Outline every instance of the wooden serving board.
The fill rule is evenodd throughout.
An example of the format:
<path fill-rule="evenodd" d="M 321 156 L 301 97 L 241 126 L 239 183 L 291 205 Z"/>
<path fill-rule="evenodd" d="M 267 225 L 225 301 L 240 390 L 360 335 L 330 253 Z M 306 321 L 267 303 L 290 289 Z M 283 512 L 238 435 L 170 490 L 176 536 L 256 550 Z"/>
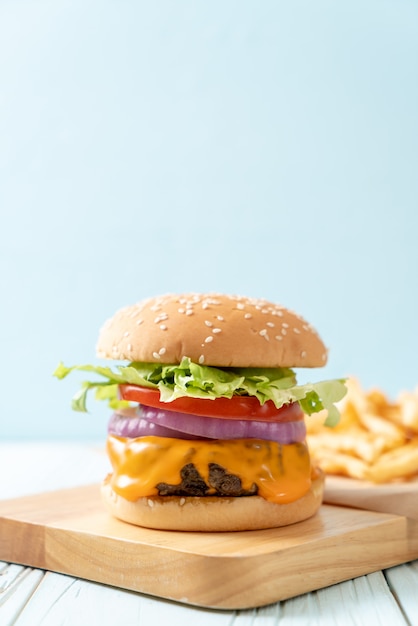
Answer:
<path fill-rule="evenodd" d="M 331 505 L 323 505 L 318 514 L 309 520 L 280 529 L 226 533 L 200 533 L 161 531 L 140 528 L 111 518 L 101 503 L 98 485 L 91 485 L 0 502 L 0 560 L 49 570 L 193 605 L 221 609 L 241 609 L 265 605 L 404 562 L 418 557 L 418 523 L 402 516 L 366 511 Z"/>

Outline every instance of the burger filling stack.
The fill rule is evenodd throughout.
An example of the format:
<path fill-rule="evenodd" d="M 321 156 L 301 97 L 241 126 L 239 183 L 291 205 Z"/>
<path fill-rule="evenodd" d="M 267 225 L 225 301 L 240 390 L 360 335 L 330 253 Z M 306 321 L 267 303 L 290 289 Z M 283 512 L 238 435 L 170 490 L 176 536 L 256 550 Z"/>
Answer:
<path fill-rule="evenodd" d="M 119 362 L 114 367 L 87 365 L 68 367 L 60 364 L 54 374 L 62 379 L 75 369 L 99 375 L 99 380 L 85 381 L 71 403 L 75 410 L 86 411 L 88 392 L 93 391 L 97 399 L 107 401 L 112 412 L 108 425 L 107 450 L 112 470 L 101 486 L 103 499 L 113 516 L 130 523 L 155 529 L 198 531 L 234 531 L 277 527 L 305 520 L 315 514 L 322 501 L 324 476 L 311 462 L 306 441 L 305 415 L 324 411 L 327 426 L 338 422 L 337 402 L 345 395 L 346 390 L 343 379 L 298 385 L 294 369 L 320 367 L 327 363 L 327 349 L 314 328 L 299 315 L 280 305 L 260 299 L 221 294 L 190 294 L 155 296 L 119 310 L 101 329 L 97 345 L 97 357 Z"/>

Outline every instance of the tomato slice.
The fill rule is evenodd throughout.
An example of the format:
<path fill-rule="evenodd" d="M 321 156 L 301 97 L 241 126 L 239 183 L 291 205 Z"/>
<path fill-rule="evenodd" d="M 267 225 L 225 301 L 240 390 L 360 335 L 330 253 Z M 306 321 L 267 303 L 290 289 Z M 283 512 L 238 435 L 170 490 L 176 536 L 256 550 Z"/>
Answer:
<path fill-rule="evenodd" d="M 121 398 L 128 401 L 137 402 L 147 406 L 202 416 L 230 419 L 243 419 L 259 421 L 290 422 L 304 419 L 304 415 L 298 403 L 291 403 L 277 409 L 272 401 L 267 401 L 262 406 L 255 396 L 234 396 L 230 399 L 226 398 L 204 399 L 184 396 L 169 402 L 161 402 L 159 389 L 147 388 L 129 384 L 121 384 L 119 388 Z"/>

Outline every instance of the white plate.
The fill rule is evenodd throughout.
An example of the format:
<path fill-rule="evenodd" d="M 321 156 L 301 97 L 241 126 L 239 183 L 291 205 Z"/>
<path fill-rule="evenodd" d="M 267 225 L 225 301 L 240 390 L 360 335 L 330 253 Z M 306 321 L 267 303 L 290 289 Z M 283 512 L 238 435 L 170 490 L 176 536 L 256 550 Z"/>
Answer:
<path fill-rule="evenodd" d="M 410 481 L 379 484 L 349 478 L 327 475 L 325 483 L 324 503 L 336 504 L 374 511 L 402 515 L 418 521 L 418 478 Z"/>

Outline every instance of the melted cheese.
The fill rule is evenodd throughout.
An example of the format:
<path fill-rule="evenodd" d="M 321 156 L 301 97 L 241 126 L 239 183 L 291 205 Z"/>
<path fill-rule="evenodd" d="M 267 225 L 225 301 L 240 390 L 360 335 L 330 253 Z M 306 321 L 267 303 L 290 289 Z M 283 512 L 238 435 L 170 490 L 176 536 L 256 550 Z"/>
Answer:
<path fill-rule="evenodd" d="M 109 435 L 107 439 L 107 450 L 113 469 L 111 484 L 113 490 L 127 500 L 134 501 L 142 497 L 158 495 L 157 484 L 161 482 L 176 485 L 181 483 L 180 471 L 185 464 L 193 463 L 203 479 L 208 484 L 208 463 L 217 463 L 227 471 L 240 477 L 243 489 L 250 489 L 254 482 L 258 487 L 258 495 L 272 502 L 279 503 L 286 503 L 294 501 L 301 497 L 309 490 L 311 483 L 311 467 L 308 449 L 305 442 L 286 445 L 268 441 L 252 439 L 207 441 L 203 440 L 194 441 L 152 436 L 136 438 L 127 438 Z M 206 495 L 215 494 L 213 488 Z"/>

